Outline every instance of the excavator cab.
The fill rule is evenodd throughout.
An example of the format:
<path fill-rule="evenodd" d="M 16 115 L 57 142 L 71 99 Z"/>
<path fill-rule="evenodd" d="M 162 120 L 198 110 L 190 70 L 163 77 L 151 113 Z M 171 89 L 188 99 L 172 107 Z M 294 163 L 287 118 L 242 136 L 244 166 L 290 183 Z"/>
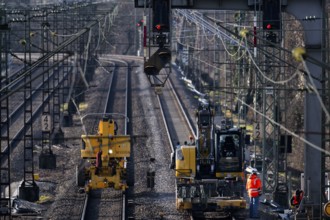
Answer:
<path fill-rule="evenodd" d="M 215 137 L 215 142 L 217 154 L 216 172 L 217 177 L 224 177 L 229 175 L 232 176 L 237 176 L 241 177 L 243 174 L 244 150 L 244 137 L 243 139 L 244 134 L 241 129 L 235 128 L 225 130 L 217 130 Z"/>
<path fill-rule="evenodd" d="M 234 137 L 231 135 L 227 135 L 229 136 L 225 136 L 224 140 L 221 147 L 221 156 L 224 157 L 236 157 L 236 153 L 238 149 L 238 148 L 234 142 Z"/>

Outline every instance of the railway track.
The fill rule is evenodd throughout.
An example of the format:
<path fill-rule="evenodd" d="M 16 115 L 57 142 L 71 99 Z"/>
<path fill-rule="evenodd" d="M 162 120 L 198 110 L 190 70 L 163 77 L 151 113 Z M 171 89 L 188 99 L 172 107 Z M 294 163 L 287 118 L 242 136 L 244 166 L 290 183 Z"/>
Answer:
<path fill-rule="evenodd" d="M 188 91 L 184 83 L 180 83 L 179 77 L 177 77 L 168 81 L 165 85 L 162 94 L 158 96 L 163 115 L 163 119 L 166 125 L 169 138 L 171 142 L 172 151 L 174 151 L 178 142 L 183 145 L 185 142 L 189 143 L 189 136 L 193 136 L 196 141 L 196 136 L 194 126 L 191 122 L 194 121 L 193 118 L 194 114 L 192 114 L 191 109 L 187 111 L 187 106 L 194 106 L 195 102 L 190 102 L 191 100 L 186 97 L 186 92 L 185 94 L 184 90 Z M 219 219 L 220 214 L 212 212 L 208 213 L 204 213 L 205 218 L 210 219 Z M 193 214 L 191 213 L 186 213 L 190 219 L 194 219 Z M 234 220 L 238 218 L 231 216 L 227 219 Z M 185 100 L 182 102 L 183 98 Z M 194 108 L 197 109 L 197 106 Z M 176 191 L 177 194 L 177 188 Z"/>
<path fill-rule="evenodd" d="M 115 65 L 110 83 L 104 110 L 101 115 L 109 115 L 118 123 L 118 134 L 122 134 L 124 135 L 128 134 L 129 113 L 130 111 L 128 103 L 130 90 L 129 91 L 130 73 L 130 68 L 127 62 L 117 59 L 106 59 L 102 59 L 101 63 L 114 63 Z M 119 191 L 112 188 L 105 188 L 107 189 L 93 190 L 86 195 L 85 202 L 83 207 L 81 219 L 125 219 L 126 201 L 126 197 L 123 191 Z M 121 67 L 116 67 L 118 65 Z"/>
<path fill-rule="evenodd" d="M 172 145 L 172 149 L 173 151 L 178 142 L 183 143 L 186 141 L 189 141 L 189 137 L 191 136 L 195 138 L 196 135 L 194 129 L 194 125 L 190 123 L 190 115 L 186 114 L 180 99 L 171 81 L 169 81 L 165 86 L 161 95 L 159 95 L 159 99 L 160 105 L 162 109 L 164 121 L 165 121 L 168 132 Z"/>
<path fill-rule="evenodd" d="M 184 108 L 184 104 L 182 103 L 176 90 L 181 89 L 185 89 L 182 84 L 181 86 L 177 84 L 175 89 L 170 79 L 165 85 L 163 89 L 162 94 L 158 95 L 158 99 L 159 103 L 162 113 L 162 115 L 167 132 L 169 140 L 171 144 L 171 149 L 172 153 L 175 151 L 176 147 L 179 143 L 183 144 L 184 142 L 188 142 L 190 137 L 195 137 L 196 135 L 194 129 L 194 125 L 190 124 L 191 118 L 190 120 L 190 115 L 186 114 Z M 194 219 L 189 213 L 182 213 L 184 218 Z M 175 186 L 175 194 L 178 192 Z M 175 201 L 173 199 L 173 204 Z"/>
<path fill-rule="evenodd" d="M 38 117 L 43 109 L 43 101 L 47 101 L 50 100 L 53 94 L 49 92 L 49 96 L 42 99 L 43 83 L 48 83 L 55 87 L 50 89 L 55 89 L 62 84 L 64 76 L 58 80 L 58 84 L 54 86 L 54 76 L 47 74 L 52 73 L 51 68 L 56 67 L 56 71 L 61 71 L 61 63 L 66 59 L 72 55 L 71 49 L 75 50 L 75 42 L 78 38 L 82 37 L 86 38 L 85 33 L 91 32 L 91 29 L 98 26 L 97 24 L 107 24 L 107 22 L 100 22 L 109 19 L 109 30 L 110 28 L 113 17 L 113 13 L 103 19 L 104 16 L 114 9 L 100 6 L 100 9 L 104 10 L 101 17 L 96 14 L 93 18 L 97 19 L 83 26 L 81 30 L 76 32 L 69 38 L 62 38 L 69 40 L 64 40 L 61 42 L 57 42 L 58 47 L 48 53 L 36 62 L 32 63 L 28 68 L 19 70 L 4 79 L 1 76 L 0 89 L 0 99 L 1 103 L 7 102 L 7 98 L 16 102 L 14 103 L 10 101 L 8 106 L 10 115 L 8 113 L 8 117 L 2 117 L 1 122 L 10 122 L 10 138 L 12 141 L 10 144 L 12 151 L 14 145 L 20 145 L 16 150 L 16 155 L 11 155 L 9 159 L 15 158 L 15 162 L 11 167 L 14 174 L 11 178 L 12 181 L 20 181 L 23 168 L 21 163 L 17 163 L 17 161 L 22 161 L 23 154 L 20 141 L 26 129 L 23 126 L 20 119 L 24 111 L 24 105 L 20 104 L 23 102 L 23 95 L 28 93 L 23 93 L 22 90 L 26 89 L 23 82 L 26 76 L 29 78 L 33 91 L 31 95 L 32 102 L 33 115 L 28 123 L 33 124 L 33 127 L 38 126 Z M 57 195 L 62 194 L 67 194 L 61 198 L 60 197 L 58 204 L 54 205 L 54 213 L 62 219 L 76 218 L 81 216 L 80 207 L 82 207 L 84 199 L 82 195 L 74 192 L 74 181 L 70 180 L 64 183 L 71 175 L 65 172 L 70 166 L 65 167 L 65 162 L 74 163 L 75 158 L 71 155 L 64 155 L 68 152 L 74 152 L 74 149 L 68 150 L 67 144 L 71 147 L 71 143 L 70 143 L 66 143 L 59 147 L 60 154 L 56 155 L 61 166 L 51 171 L 47 170 L 37 170 L 41 171 L 43 180 L 37 182 L 40 183 L 47 182 L 52 175 L 58 175 L 58 170 L 62 170 L 63 176 L 59 179 L 53 178 L 50 183 L 61 185 L 59 192 L 53 192 Z M 92 198 L 99 197 L 104 198 L 105 206 L 107 207 L 111 207 L 113 203 L 118 203 L 118 200 L 125 201 L 125 195 L 117 192 L 114 193 L 110 192 L 110 194 L 106 195 L 96 193 L 90 197 Z M 122 206 L 118 206 L 119 211 L 113 210 L 114 216 L 124 216 L 122 213 L 122 207 L 125 203 L 121 202 Z M 40 132 L 40 128 L 36 129 L 33 129 L 35 145 L 40 140 L 36 131 Z M 117 97 L 112 97 L 112 100 L 118 100 L 125 96 L 119 94 L 120 89 L 116 89 Z M 126 116 L 124 119 L 118 118 L 118 120 L 123 120 L 123 122 L 119 122 L 120 125 L 125 124 L 124 130 L 127 130 Z M 54 64 L 49 63 L 54 56 L 61 59 L 60 61 L 54 61 Z M 118 109 L 106 110 L 110 111 L 127 112 L 127 106 L 126 110 Z M 107 217 L 106 217 L 100 213 L 99 218 L 108 218 L 109 210 L 103 212 L 107 214 Z M 48 79 L 41 81 L 42 75 L 47 75 Z M 69 137 L 68 140 L 77 140 L 77 135 L 74 137 Z M 1 151 L 7 151 L 8 147 L 4 148 L 2 144 Z M 72 189 L 71 192 L 62 189 L 67 187 Z M 5 136 L 6 131 L 1 128 L 1 133 Z M 117 84 L 117 88 L 124 88 L 121 84 Z M 62 204 L 65 204 L 65 210 L 61 209 Z M 77 44 L 82 45 L 85 41 L 83 40 Z M 103 38 L 109 37 L 103 33 Z M 114 202 L 110 201 L 112 198 L 116 198 Z M 63 56 L 59 57 L 59 53 L 63 53 Z M 97 207 L 102 210 L 103 205 Z M 77 61 L 83 63 L 84 59 Z M 95 214 L 94 214 L 91 219 L 95 219 Z M 116 106 L 121 106 L 118 104 L 112 104 Z M 69 75 L 71 71 L 65 73 Z M 71 158 L 66 161 L 66 157 Z M 34 164 L 38 164 L 36 159 Z M 64 162 L 59 161 L 64 158 Z M 42 70 L 38 67 L 43 66 Z M 76 29 L 77 25 L 78 24 L 74 24 Z M 130 68 L 126 68 L 127 72 Z M 113 81 L 117 83 L 117 79 Z M 36 124 L 32 122 L 36 120 Z M 38 151 L 38 148 L 33 149 Z M 103 97 L 97 97 L 101 99 Z"/>

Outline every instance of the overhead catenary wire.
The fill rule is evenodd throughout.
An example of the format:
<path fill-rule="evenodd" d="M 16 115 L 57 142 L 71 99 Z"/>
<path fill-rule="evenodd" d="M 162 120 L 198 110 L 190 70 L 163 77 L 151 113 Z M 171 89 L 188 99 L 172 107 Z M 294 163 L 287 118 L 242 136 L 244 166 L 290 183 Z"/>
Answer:
<path fill-rule="evenodd" d="M 318 60 L 310 56 L 307 55 L 309 54 L 305 54 L 305 58 L 304 59 L 310 62 L 315 64 L 316 65 L 321 66 L 330 70 L 330 65 L 324 62 Z M 282 47 L 277 44 L 267 41 L 260 37 L 256 36 L 259 39 L 257 40 L 261 40 L 265 42 L 273 47 L 278 48 L 276 49 L 282 50 L 289 54 L 291 54 L 291 52 L 293 52 L 288 49 Z M 237 35 L 227 28 L 225 26 L 221 25 L 221 22 L 217 22 L 217 25 L 221 26 L 224 29 L 233 35 L 237 37 L 240 37 Z M 280 61 L 290 65 L 290 66 L 292 65 L 283 60 L 279 58 L 278 57 L 279 61 Z M 213 18 L 206 17 L 212 20 L 214 20 Z M 251 31 L 252 30 L 248 30 L 249 35 Z M 261 49 L 260 47 L 259 50 Z M 215 22 L 217 21 L 213 21 Z M 311 31 L 310 29 L 309 31 Z"/>
<path fill-rule="evenodd" d="M 231 37 L 229 35 L 215 27 L 204 19 L 203 20 L 203 16 L 196 12 L 193 13 L 193 16 L 186 11 L 181 9 L 176 9 L 178 13 L 185 17 L 187 19 L 185 20 L 190 20 L 194 23 L 204 27 L 209 31 L 218 35 L 221 35 L 230 40 L 237 45 L 241 45 L 240 44 L 238 40 Z"/>
<path fill-rule="evenodd" d="M 24 77 L 40 65 L 45 62 L 56 54 L 63 50 L 65 47 L 69 45 L 73 42 L 79 37 L 84 34 L 88 31 L 101 19 L 103 18 L 99 17 L 97 20 L 89 23 L 83 28 L 78 32 L 79 34 L 75 36 L 70 37 L 69 39 L 65 41 L 55 49 L 55 50 L 48 53 L 43 56 L 35 62 L 31 64 L 32 65 L 17 78 L 13 81 L 11 82 L 7 85 L 0 89 L 0 93 L 9 88 L 10 88 L 10 86 L 18 81 Z M 10 95 L 10 93 L 0 97 L 0 101 L 1 101 Z M 68 56 L 71 56 L 73 54 L 68 54 Z"/>
<path fill-rule="evenodd" d="M 299 69 L 299 66 L 295 67 L 297 69 L 296 70 L 293 75 L 291 75 L 288 79 L 277 81 L 270 78 L 266 76 L 260 68 L 254 58 L 249 49 L 249 45 L 248 44 L 246 36 L 245 39 L 245 45 L 244 47 L 246 51 L 254 65 L 265 79 L 275 84 L 284 84 L 289 82 L 295 78 L 295 77 L 302 76 L 301 72 L 302 73 L 307 74 L 311 82 L 310 87 L 316 94 L 321 104 L 322 108 L 326 115 L 327 121 L 328 123 L 330 118 L 329 113 L 324 105 L 324 104 L 320 95 L 313 81 L 314 76 L 311 75 L 309 71 L 305 62 L 304 61 L 304 65 L 305 71 Z M 319 147 L 311 143 L 295 134 L 291 131 L 290 131 L 282 125 L 276 122 L 260 112 L 256 111 L 258 110 L 253 109 L 255 112 L 265 117 L 273 123 L 275 123 L 284 130 L 301 140 L 303 141 L 310 146 L 311 146 L 325 153 L 330 154 L 330 153 L 325 151 Z M 288 53 L 292 52 L 284 48 L 277 46 L 276 48 L 280 50 L 283 50 Z M 318 62 L 317 62 L 311 58 L 310 58 L 309 62 L 310 61 L 316 64 L 323 65 L 322 63 Z M 239 99 L 244 104 L 250 108 L 252 108 L 244 102 L 243 101 Z M 207 60 L 203 62 L 207 63 Z M 218 38 L 222 39 L 221 37 Z"/>
<path fill-rule="evenodd" d="M 225 30 L 229 32 L 232 35 L 228 35 L 226 34 L 222 31 L 218 29 L 213 29 L 208 26 L 208 30 L 217 35 L 221 41 L 224 48 L 229 56 L 233 57 L 238 54 L 239 51 L 241 50 L 243 38 L 242 38 L 231 31 L 227 28 L 223 27 L 224 26 L 218 25 L 221 27 Z M 238 45 L 236 52 L 232 53 L 229 52 L 227 48 L 226 44 L 223 39 L 223 35 L 228 39 L 233 42 L 237 44 L 235 45 Z M 201 21 L 203 21 L 203 18 L 195 16 L 195 24 L 201 25 L 205 29 L 203 24 L 200 24 Z M 239 60 L 245 55 L 244 53 L 239 57 L 236 59 Z M 186 15 L 188 13 L 186 12 L 179 11 L 182 13 L 186 13 L 182 15 Z M 206 18 L 210 19 L 213 21 L 215 20 L 206 16 Z M 186 18 L 186 20 L 190 18 L 189 16 L 185 16 Z M 247 44 L 244 46 L 248 46 Z M 196 13 L 193 14 L 196 15 Z M 231 37 L 234 36 L 236 37 Z M 179 40 L 178 42 L 180 42 Z"/>
<path fill-rule="evenodd" d="M 233 57 L 237 55 L 241 49 L 242 43 L 240 42 L 237 43 L 238 47 L 235 52 L 232 53 L 228 50 L 221 33 L 223 33 L 224 32 L 220 32 L 220 34 L 219 34 L 213 35 L 215 39 L 215 36 L 217 35 L 221 41 L 222 44 L 225 50 L 229 56 Z M 227 39 L 229 37 L 229 41 L 230 40 L 236 41 L 237 39 L 226 35 Z M 186 36 L 184 37 L 177 37 L 176 35 L 176 40 L 180 43 L 182 44 L 179 38 L 186 38 Z M 245 54 L 243 52 L 240 57 L 236 58 L 236 60 L 240 60 Z M 195 48 L 197 50 L 202 50 L 201 48 L 197 48 L 189 45 L 189 47 Z M 203 26 L 202 28 L 205 34 L 205 27 Z M 199 35 L 202 36 L 207 36 L 206 34 L 204 35 Z M 199 23 L 195 21 L 195 24 L 197 24 Z M 242 39 L 241 40 L 242 42 Z"/>
<path fill-rule="evenodd" d="M 293 21 L 304 21 L 308 22 L 317 20 L 321 20 L 322 19 L 321 17 L 317 17 L 313 15 L 309 15 L 311 16 L 307 16 L 300 18 L 287 18 L 283 19 L 282 17 L 282 21 L 286 22 Z M 225 13 L 228 15 L 234 15 L 238 12 L 237 11 L 233 11 L 227 10 Z M 217 13 L 220 11 L 218 10 L 207 10 L 207 12 L 212 13 Z M 259 10 L 256 8 L 253 10 L 255 11 L 244 11 L 246 14 L 249 14 L 249 12 L 252 14 L 256 11 L 255 10 Z M 245 22 L 248 23 L 252 23 L 253 21 L 253 19 L 246 19 Z M 237 24 L 228 22 L 227 21 L 225 22 L 232 26 L 237 26 Z M 197 12 L 199 11 L 193 10 L 191 11 L 195 11 Z M 258 20 L 258 22 L 261 22 L 261 20 Z M 201 13 L 203 12 L 198 12 Z M 221 21 L 220 19 L 219 21 Z M 252 26 L 251 27 L 252 29 Z"/>
<path fill-rule="evenodd" d="M 312 86 L 311 87 L 314 92 L 315 93 L 317 97 L 319 102 L 320 102 L 321 107 L 323 110 L 325 114 L 326 118 L 326 124 L 330 122 L 330 116 L 329 112 L 326 107 L 319 93 L 314 81 L 311 76 L 311 74 L 307 66 L 305 61 L 303 61 L 303 64 L 308 74 L 309 80 Z"/>
<path fill-rule="evenodd" d="M 241 99 L 239 98 L 236 99 L 242 103 L 242 104 L 246 106 L 254 112 L 260 115 L 268 120 L 272 123 L 277 126 L 281 129 L 285 131 L 289 134 L 290 134 L 295 137 L 301 141 L 302 141 L 311 147 L 315 149 L 328 155 L 330 155 L 330 152 L 326 150 L 325 150 L 318 146 L 314 144 L 302 137 L 298 135 L 281 124 L 275 121 L 266 115 L 260 112 L 254 108 L 249 105 Z"/>
<path fill-rule="evenodd" d="M 85 76 L 86 74 L 87 64 L 87 60 L 89 56 L 89 49 L 91 41 L 92 35 L 92 29 L 90 29 L 87 43 L 85 47 L 84 54 L 85 52 L 85 58 L 84 69 L 82 69 L 80 63 L 78 63 L 78 70 L 85 85 L 86 89 L 86 90 L 77 95 L 78 96 L 86 92 L 90 89 L 90 87 Z M 113 23 L 113 21 L 114 17 L 118 14 L 118 10 L 115 9 L 118 7 L 117 5 L 113 12 L 109 14 L 109 22 L 110 24 L 109 29 Z M 102 31 L 102 34 L 105 40 L 105 33 L 101 30 L 100 21 L 98 23 L 99 31 L 99 35 L 97 45 L 94 50 L 95 52 L 99 46 L 100 40 L 100 34 Z M 102 66 L 105 71 L 107 71 L 107 73 L 109 73 L 101 64 L 98 59 L 93 58 L 95 59 L 94 60 L 98 62 L 100 66 Z M 106 16 L 104 20 L 104 27 L 106 23 L 106 21 L 108 16 Z"/>
<path fill-rule="evenodd" d="M 293 72 L 295 73 L 288 78 L 289 79 L 278 81 L 276 81 L 266 76 L 255 61 L 249 49 L 247 39 L 245 34 L 245 37 L 241 38 L 241 39 L 245 38 L 245 47 L 244 45 L 245 50 L 248 54 L 251 59 L 258 70 L 262 75 L 265 79 L 275 84 L 284 84 L 289 82 L 292 80 L 302 72 L 306 74 L 307 74 L 308 70 L 307 72 L 300 69 L 297 68 L 299 67 L 295 67 L 296 69 L 297 70 Z M 325 64 L 316 61 L 315 59 L 311 58 L 310 57 L 310 61 L 317 64 L 323 65 Z M 283 50 L 288 53 L 292 51 L 290 51 L 284 48 L 280 47 L 275 44 L 273 44 L 279 48 L 277 49 Z M 279 61 L 284 62 L 289 65 L 289 66 L 294 67 L 293 65 L 279 58 L 278 57 Z M 228 29 L 217 23 L 220 26 L 231 33 L 231 34 L 235 34 L 232 32 Z M 226 49 L 225 44 L 223 41 L 222 35 L 219 36 L 219 37 L 222 41 L 222 43 Z M 312 77 L 309 73 L 309 77 L 315 78 L 313 75 Z M 196 16 L 196 12 L 192 13 Z M 227 49 L 228 54 L 230 55 L 229 51 Z M 236 35 L 237 39 L 239 36 Z M 268 53 L 266 50 L 264 52 Z M 205 60 L 204 63 L 207 63 Z M 205 31 L 205 27 L 203 30 Z M 241 44 L 242 43 L 238 44 L 241 45 Z M 235 38 L 230 38 L 233 39 Z M 199 48 L 194 48 L 197 49 Z"/>
<path fill-rule="evenodd" d="M 244 47 L 249 56 L 253 63 L 264 78 L 271 82 L 275 84 L 284 84 L 289 82 L 294 79 L 294 78 L 300 74 L 300 72 L 306 72 L 296 69 L 296 70 L 293 75 L 291 75 L 288 79 L 279 81 L 276 81 L 266 76 L 255 61 L 255 60 L 250 51 L 248 45 L 246 34 L 245 35 L 242 39 L 245 39 L 245 47 Z M 215 66 L 210 64 L 206 61 L 202 61 L 201 59 L 194 58 L 194 59 L 204 63 L 205 64 L 210 66 L 216 69 L 220 69 Z M 223 42 L 222 38 L 219 39 L 221 39 L 224 46 L 225 46 L 224 42 Z M 241 57 L 243 57 L 244 54 L 243 53 Z M 324 106 L 323 108 L 325 110 L 326 110 Z M 203 29 L 204 31 L 206 30 L 204 29 Z M 288 52 L 288 50 L 285 51 Z M 321 100 L 321 98 L 318 99 Z M 328 113 L 325 114 L 328 115 Z M 298 68 L 297 66 L 296 68 Z"/>
<path fill-rule="evenodd" d="M 305 69 L 304 73 L 308 73 L 307 74 L 311 83 L 308 84 L 310 89 L 315 93 L 320 103 L 321 107 L 324 112 L 326 116 L 326 123 L 330 123 L 330 116 L 329 112 L 326 108 L 324 103 L 322 99 L 314 82 L 313 78 L 314 78 L 310 73 L 306 64 L 306 63 L 301 56 L 300 60 L 303 60 L 303 64 Z M 289 82 L 293 79 L 299 74 L 301 73 L 301 69 L 300 71 L 297 66 L 297 70 L 299 70 L 295 72 L 292 76 L 285 80 L 277 81 L 274 80 L 266 76 L 257 64 L 254 58 L 249 49 L 247 39 L 245 34 L 245 42 L 246 46 L 244 47 L 245 49 L 248 53 L 250 58 L 257 69 L 265 79 L 275 84 L 284 84 Z M 319 64 L 321 66 L 328 66 L 328 65 L 321 62 L 311 57 L 310 57 L 309 61 L 310 61 L 315 64 Z M 285 49 L 284 49 L 287 53 L 289 51 Z M 308 56 L 303 57 L 306 59 L 307 57 Z"/>
<path fill-rule="evenodd" d="M 299 74 L 299 71 L 297 71 L 286 80 L 276 81 L 266 76 L 255 61 L 249 49 L 249 43 L 247 40 L 247 35 L 244 36 L 246 37 L 242 37 L 234 33 L 230 30 L 222 25 L 217 23 L 222 28 L 230 33 L 230 35 L 226 34 L 225 34 L 226 38 L 227 38 L 232 41 L 237 43 L 238 47 L 237 51 L 234 53 L 230 53 L 227 49 L 226 45 L 224 41 L 221 33 L 225 33 L 223 32 L 219 30 L 220 35 L 218 35 L 226 51 L 229 56 L 234 56 L 243 48 L 244 48 L 246 52 L 252 60 L 254 65 L 256 66 L 258 70 L 262 75 L 265 78 L 269 81 L 276 84 L 284 84 L 289 82 L 293 79 Z M 240 60 L 245 54 L 246 53 L 242 53 L 240 57 L 237 58 L 237 60 Z M 206 18 L 210 19 L 215 22 L 216 20 L 212 18 L 210 18 L 206 16 Z M 180 11 L 182 15 L 183 14 L 187 14 L 187 12 L 184 12 Z M 196 19 L 195 23 L 203 26 L 204 25 L 198 23 Z M 287 52 L 291 54 L 291 51 L 284 49 Z M 292 67 L 295 67 L 291 65 L 293 64 L 286 63 Z M 245 44 L 243 47 L 242 41 L 243 43 L 245 39 Z M 197 17 L 201 20 L 203 18 Z M 279 58 L 278 57 L 279 60 L 285 62 Z M 187 17 L 185 18 L 189 18 L 189 16 Z M 200 48 L 196 48 L 194 49 L 198 49 Z M 282 47 L 277 46 L 280 48 Z M 236 36 L 234 37 L 231 36 Z"/>
<path fill-rule="evenodd" d="M 294 78 L 300 74 L 300 71 L 295 71 L 295 73 L 289 77 L 290 78 L 284 80 L 276 81 L 272 79 L 267 76 L 266 75 L 260 68 L 256 62 L 254 58 L 254 57 L 250 51 L 246 46 L 245 48 L 246 50 L 249 55 L 249 57 L 254 65 L 258 71 L 263 77 L 265 79 L 270 82 L 274 84 L 284 84 L 289 82 L 294 79 Z"/>
<path fill-rule="evenodd" d="M 100 31 L 102 35 L 102 38 L 103 42 L 104 42 L 110 46 L 114 48 L 116 48 L 115 46 L 108 41 L 105 35 L 105 33 L 110 31 L 110 29 L 112 26 L 115 18 L 118 13 L 117 9 L 116 11 L 115 9 L 113 14 L 110 15 L 112 15 L 111 18 L 109 14 L 108 30 L 107 28 L 107 30 L 103 30 L 106 28 L 104 27 L 104 29 L 101 28 Z M 105 27 L 106 22 L 105 21 L 104 25 Z"/>
<path fill-rule="evenodd" d="M 98 33 L 97 38 L 98 36 L 97 45 L 95 47 L 94 52 L 96 52 L 99 48 L 101 37 L 101 22 L 97 23 L 99 24 L 98 27 Z M 106 20 L 106 16 L 104 20 L 105 22 Z"/>
<path fill-rule="evenodd" d="M 245 37 L 245 45 L 244 47 L 251 60 L 263 77 L 269 81 L 275 84 L 284 84 L 289 82 L 296 77 L 303 77 L 303 74 L 308 76 L 311 83 L 309 83 L 309 88 L 316 94 L 318 99 L 321 104 L 321 106 L 326 115 L 327 122 L 329 122 L 329 117 L 330 119 L 329 113 L 326 108 L 324 104 L 316 86 L 313 80 L 314 79 L 321 81 L 314 76 L 312 76 L 305 62 L 308 61 L 317 65 L 330 69 L 329 65 L 321 62 L 311 57 L 307 57 L 303 62 L 303 65 L 305 70 L 299 69 L 299 66 L 295 66 L 285 61 L 282 62 L 286 63 L 289 67 L 293 67 L 296 69 L 293 75 L 291 75 L 288 79 L 277 81 L 270 78 L 266 76 L 257 63 L 254 58 L 250 51 L 249 47 L 249 43 Z M 247 107 L 268 120 L 272 123 L 278 126 L 283 130 L 302 141 L 309 146 L 314 148 L 330 156 L 330 152 L 325 150 L 301 137 L 279 123 L 276 122 L 270 118 L 266 115 L 256 110 L 239 98 L 238 99 L 241 103 Z M 292 53 L 287 49 L 283 48 L 275 44 L 273 45 L 276 49 L 283 50 L 287 53 Z M 266 54 L 267 52 L 265 49 L 264 53 Z M 283 61 L 279 57 L 279 61 Z M 203 61 L 206 63 L 208 61 Z M 260 38 L 258 39 L 265 40 Z"/>
<path fill-rule="evenodd" d="M 88 135 L 86 127 L 83 121 L 84 116 L 80 114 L 79 108 L 75 102 L 74 98 L 72 97 L 71 96 L 71 100 L 75 107 L 79 118 L 81 122 L 82 128 L 83 131 L 85 135 Z M 105 68 L 104 67 L 102 64 L 102 62 L 98 59 L 94 59 L 106 73 L 110 74 L 110 72 Z M 85 87 L 87 88 L 81 93 L 77 95 L 79 95 L 87 92 L 90 88 L 89 87 Z M 92 146 L 90 142 L 90 140 L 88 137 L 87 140 L 89 145 L 87 146 Z M 92 148 L 90 148 L 90 151 L 92 151 Z M 79 64 L 80 70 L 81 68 Z M 84 75 L 83 78 L 85 78 Z M 86 81 L 86 79 L 83 80 Z"/>
<path fill-rule="evenodd" d="M 265 76 L 267 80 L 273 82 L 271 83 L 282 84 L 287 83 L 293 79 L 295 75 L 299 74 L 296 70 L 295 72 L 296 73 L 287 80 L 277 81 L 271 79 L 264 74 L 263 73 L 260 68 L 255 61 L 249 49 L 249 44 L 251 44 L 251 43 L 247 41 L 247 37 L 250 32 L 249 30 L 245 29 L 243 29 L 244 33 L 243 36 L 241 33 L 241 36 L 236 34 L 230 30 L 219 23 L 217 22 L 216 24 L 223 28 L 233 36 L 232 39 L 241 39 L 240 43 L 244 38 L 245 40 L 245 47 L 244 45 L 245 50 L 249 52 L 249 54 L 250 58 L 254 61 L 254 65 L 256 66 L 264 78 Z M 292 52 L 287 49 L 281 47 L 276 44 L 272 44 L 273 47 L 277 47 L 277 49 L 283 50 L 286 52 L 292 54 L 290 53 Z M 280 62 L 285 63 L 290 67 L 294 68 L 298 68 L 287 62 L 279 57 L 276 57 Z M 274 55 L 269 53 L 267 50 L 262 50 L 262 48 L 258 47 L 261 52 L 270 56 L 274 57 Z M 316 64 L 324 64 L 312 58 L 308 60 L 311 61 Z M 205 17 L 215 22 L 218 21 L 214 19 L 207 16 Z M 264 39 L 257 36 L 256 37 L 260 40 L 266 41 Z M 300 72 L 307 73 L 303 70 L 299 69 Z M 312 78 L 316 78 L 313 75 Z M 225 47 L 223 40 L 222 42 Z M 221 36 L 222 35 L 218 36 L 221 37 Z"/>

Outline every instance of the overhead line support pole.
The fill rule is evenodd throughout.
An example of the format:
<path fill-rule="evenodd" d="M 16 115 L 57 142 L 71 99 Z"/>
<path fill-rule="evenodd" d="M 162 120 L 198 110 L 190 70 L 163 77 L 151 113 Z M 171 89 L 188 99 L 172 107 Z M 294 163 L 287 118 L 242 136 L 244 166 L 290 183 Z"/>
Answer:
<path fill-rule="evenodd" d="M 322 60 L 322 49 L 325 45 L 322 45 L 324 33 L 323 24 L 323 20 L 321 19 L 310 22 L 302 21 L 306 16 L 312 15 L 317 17 L 324 18 L 323 5 L 324 1 L 320 0 L 313 1 L 307 0 L 290 0 L 286 10 L 290 14 L 294 15 L 299 21 L 300 19 L 304 30 L 307 55 L 317 60 Z M 308 191 L 310 196 L 306 200 L 306 205 L 312 207 L 312 214 L 314 219 L 318 219 L 323 215 L 321 206 L 325 192 L 320 186 L 324 185 L 324 172 L 319 172 L 324 169 L 324 164 L 322 164 L 322 153 L 318 150 L 313 148 L 306 144 L 304 145 L 304 178 L 302 186 L 304 191 Z M 309 131 L 317 132 L 321 132 L 322 122 L 322 112 L 320 103 L 317 96 L 314 92 L 306 92 L 305 96 L 304 115 L 304 127 L 306 132 L 307 132 L 305 136 L 306 140 L 318 146 L 324 147 L 323 138 L 322 136 L 311 133 Z M 312 77 L 321 79 L 323 70 L 320 66 L 307 62 L 306 64 Z M 319 81 L 312 79 L 317 87 L 316 89 L 321 89 L 321 85 Z M 309 179 L 311 184 L 307 184 Z"/>

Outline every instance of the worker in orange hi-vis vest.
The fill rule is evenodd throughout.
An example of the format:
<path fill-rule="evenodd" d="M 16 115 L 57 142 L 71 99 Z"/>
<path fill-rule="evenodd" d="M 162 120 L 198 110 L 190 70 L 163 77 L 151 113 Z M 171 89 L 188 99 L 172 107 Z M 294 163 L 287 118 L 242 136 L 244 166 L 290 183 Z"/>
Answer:
<path fill-rule="evenodd" d="M 304 192 L 302 190 L 298 189 L 297 189 L 294 196 L 291 197 L 290 202 L 291 206 L 297 210 L 299 209 L 299 207 L 304 195 Z"/>
<path fill-rule="evenodd" d="M 259 213 L 258 209 L 259 203 L 259 198 L 261 194 L 262 186 L 261 180 L 260 179 L 257 174 L 257 171 L 253 171 L 249 178 L 247 179 L 246 188 L 248 195 L 250 199 L 250 208 L 249 206 L 250 214 L 250 218 L 259 218 Z"/>

